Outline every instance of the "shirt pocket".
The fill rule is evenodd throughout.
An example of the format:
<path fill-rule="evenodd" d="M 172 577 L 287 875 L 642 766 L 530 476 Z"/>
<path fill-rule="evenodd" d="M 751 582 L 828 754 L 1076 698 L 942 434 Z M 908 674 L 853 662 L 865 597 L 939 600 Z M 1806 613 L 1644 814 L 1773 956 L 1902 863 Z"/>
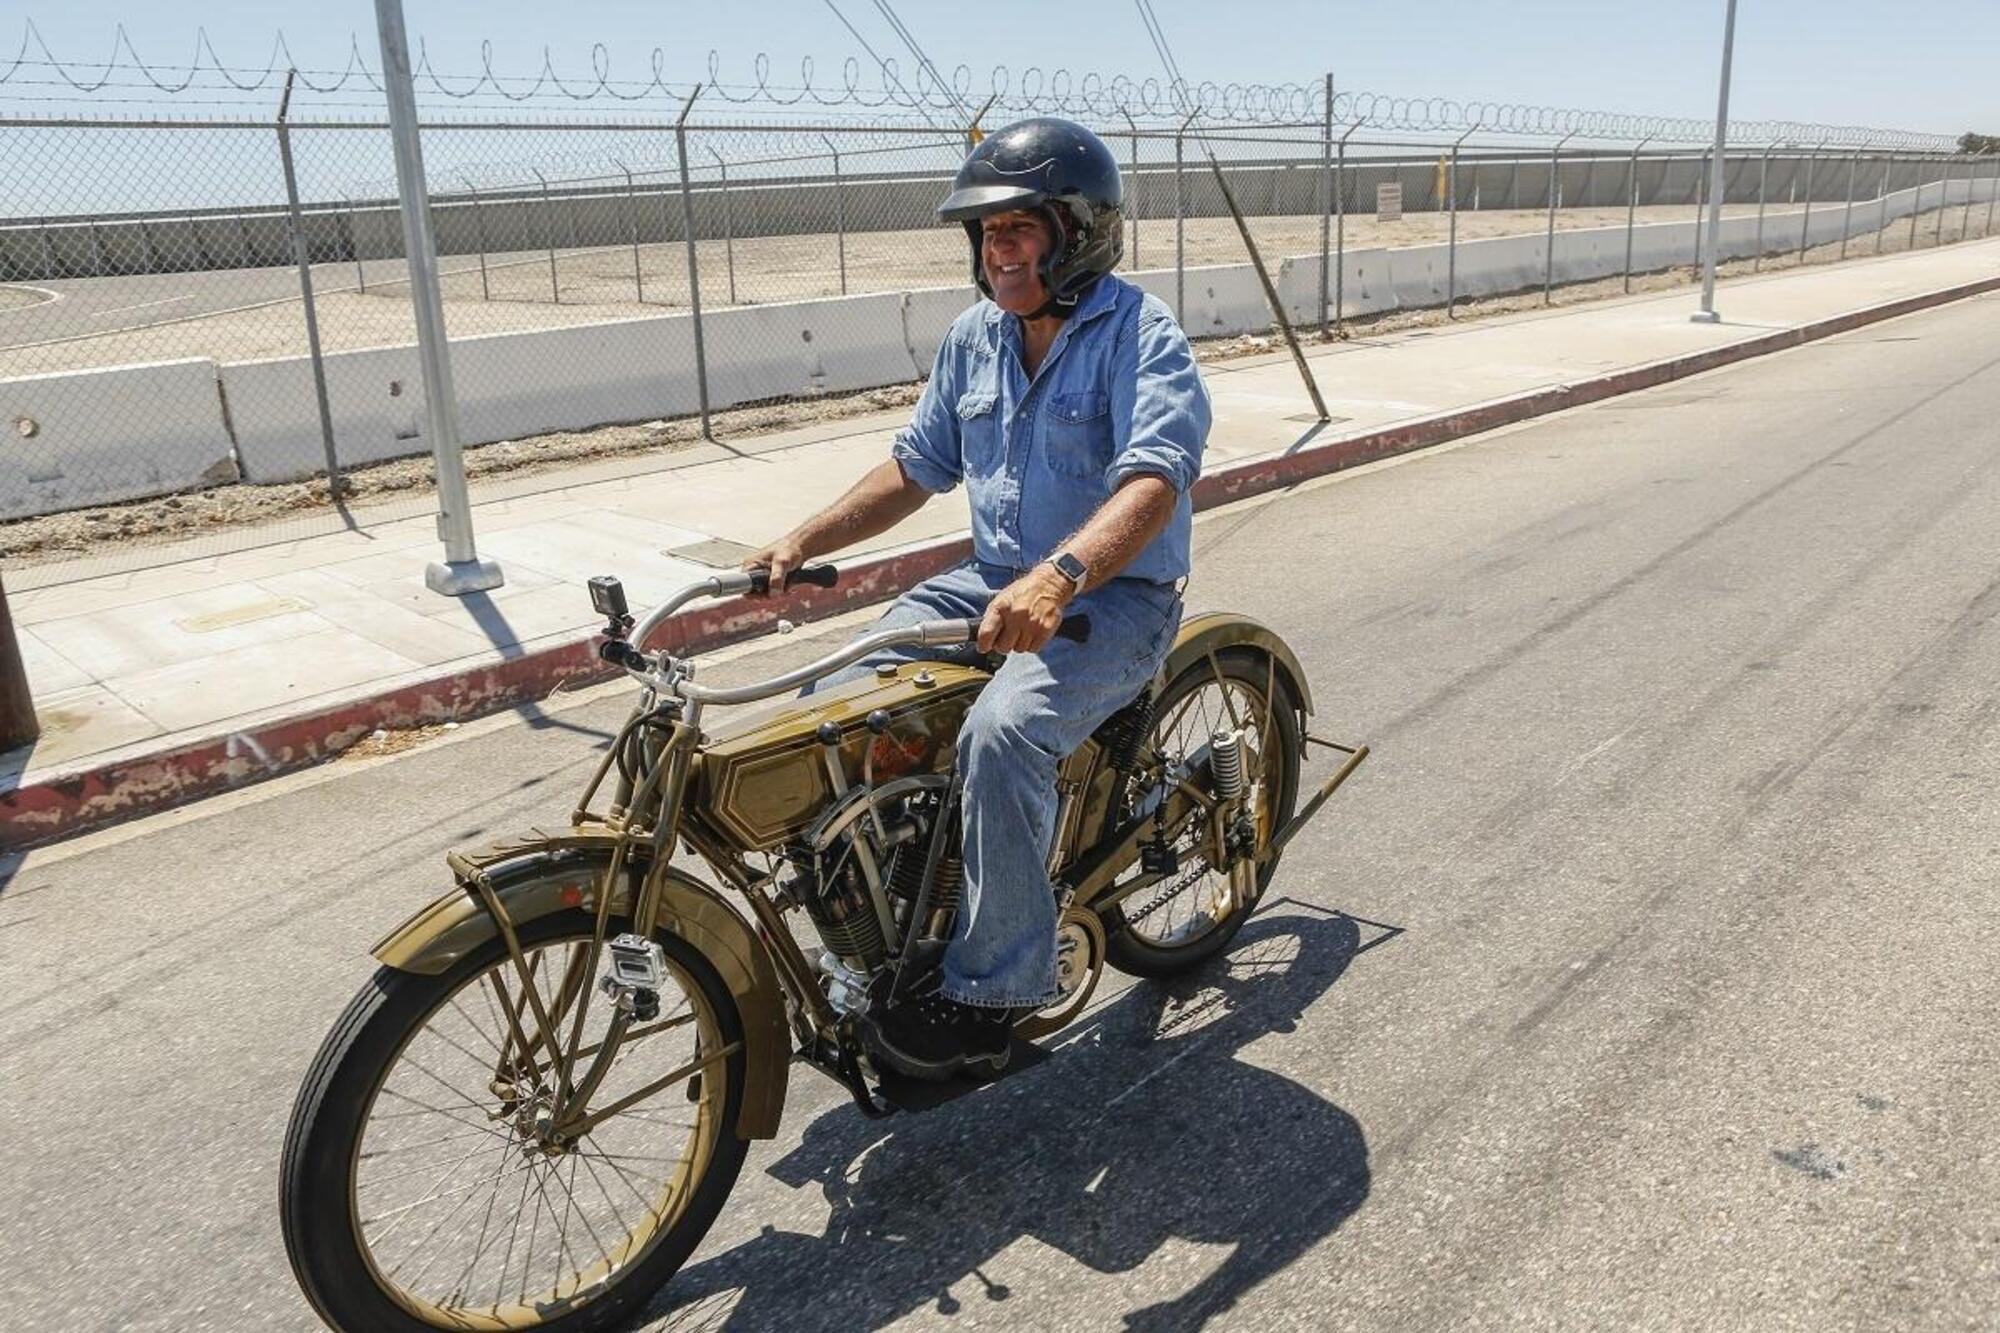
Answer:
<path fill-rule="evenodd" d="M 959 399 L 955 408 L 959 419 L 965 470 L 968 475 L 990 473 L 996 469 L 996 458 L 1000 452 L 998 416 L 996 409 L 997 396 L 991 392 L 980 390 L 968 390 Z"/>
<path fill-rule="evenodd" d="M 1102 480 L 1112 462 L 1112 438 L 1109 394 L 1099 390 L 1081 390 L 1052 395 L 1045 413 L 1045 457 L 1050 471 L 1068 478 Z"/>

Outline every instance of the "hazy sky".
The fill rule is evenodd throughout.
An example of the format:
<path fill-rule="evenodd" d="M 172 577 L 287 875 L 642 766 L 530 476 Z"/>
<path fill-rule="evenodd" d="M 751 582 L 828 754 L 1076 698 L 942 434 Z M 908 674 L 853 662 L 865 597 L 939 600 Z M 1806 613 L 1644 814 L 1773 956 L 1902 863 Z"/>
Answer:
<path fill-rule="evenodd" d="M 1724 5 L 1721 0 L 1424 0 L 1408 4 L 1278 0 L 1153 0 L 1187 76 L 1194 81 L 1314 82 L 1330 69 L 1340 87 L 1386 93 L 1517 102 L 1712 117 Z M 1733 113 L 1742 118 L 1786 118 L 1943 132 L 2000 131 L 2000 0 L 1740 0 Z M 646 77 L 656 46 L 670 82 L 705 77 L 709 50 L 720 52 L 724 79 L 747 82 L 755 54 L 769 53 L 776 79 L 794 83 L 801 56 L 813 56 L 823 78 L 837 79 L 840 61 L 862 52 L 822 0 L 658 1 L 579 0 L 559 5 L 521 0 L 405 0 L 410 33 L 425 38 L 438 70 L 477 70 L 482 42 L 491 42 L 497 69 L 525 73 L 538 68 L 546 45 L 559 71 L 589 72 L 593 42 L 610 49 L 613 76 Z M 335 0 L 284 9 L 248 0 L 10 0 L 0 11 L 0 41 L 11 60 L 17 23 L 31 16 L 59 57 L 101 62 L 121 21 L 148 62 L 186 64 L 201 26 L 227 62 L 263 66 L 279 17 L 300 64 L 343 64 L 351 33 L 375 63 L 373 7 L 361 0 Z M 1160 67 L 1130 0 L 990 0 L 978 5 L 902 0 L 896 8 L 938 64 L 984 70 L 996 63 L 1157 76 Z M 878 51 L 898 48 L 871 0 L 835 0 Z M 0 84 L 0 104 L 22 105 L 39 89 Z"/>

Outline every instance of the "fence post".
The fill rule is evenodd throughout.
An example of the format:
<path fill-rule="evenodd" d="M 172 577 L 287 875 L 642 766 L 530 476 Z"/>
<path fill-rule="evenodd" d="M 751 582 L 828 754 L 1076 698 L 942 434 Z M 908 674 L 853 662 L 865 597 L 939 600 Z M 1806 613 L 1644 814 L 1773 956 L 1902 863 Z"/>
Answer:
<path fill-rule="evenodd" d="M 1334 317 L 1335 333 L 1339 332 L 1344 312 L 1344 170 L 1345 150 L 1348 139 L 1362 124 L 1358 121 L 1343 132 L 1337 144 L 1334 184 L 1336 239 L 1334 262 L 1335 282 Z"/>
<path fill-rule="evenodd" d="M 1176 131 L 1174 145 L 1175 251 L 1176 290 L 1175 315 L 1177 322 L 1185 319 L 1185 289 L 1184 232 L 1185 213 L 1183 172 L 1184 164 L 1184 135 L 1195 114 L 1191 113 Z"/>
<path fill-rule="evenodd" d="M 733 253 L 733 217 L 729 191 L 726 161 L 712 147 L 704 145 L 704 149 L 716 162 L 719 173 L 729 305 L 737 305 L 736 277 Z"/>
<path fill-rule="evenodd" d="M 644 305 L 643 278 L 641 261 L 637 205 L 633 177 L 629 168 L 621 161 L 613 159 L 614 163 L 625 176 L 627 186 L 626 197 L 626 214 L 632 251 L 635 288 L 638 303 Z"/>
<path fill-rule="evenodd" d="M 1942 228 L 1948 208 L 1948 199 L 1952 168 L 1955 163 L 1955 155 L 1947 155 L 1944 160 L 1944 170 L 1940 184 L 1940 200 L 1937 220 L 1934 229 L 1934 246 L 1942 246 Z"/>
<path fill-rule="evenodd" d="M 1137 270 L 1140 266 L 1139 232 L 1140 210 L 1139 163 L 1139 138 L 1135 121 L 1127 109 L 1121 106 L 1120 113 L 1127 121 L 1130 138 L 1130 165 L 1131 183 L 1126 195 L 1130 205 L 1128 212 L 1131 226 L 1131 255 L 1130 270 Z"/>
<path fill-rule="evenodd" d="M 547 251 L 553 304 L 560 305 L 560 296 L 554 235 L 553 207 L 547 180 L 538 169 L 530 167 L 539 182 L 544 206 L 544 238 Z"/>
<path fill-rule="evenodd" d="M 848 294 L 848 283 L 845 253 L 845 226 L 844 183 L 841 170 L 841 154 L 836 144 L 826 134 L 821 134 L 822 141 L 827 144 L 832 158 L 836 209 L 837 247 L 840 293 L 843 297 Z"/>
<path fill-rule="evenodd" d="M 1800 242 L 1797 259 L 1800 264 L 1804 263 L 1809 240 L 1809 228 L 1813 197 L 1813 182 L 1816 166 L 1817 157 L 1825 141 L 1823 140 L 1809 152 L 1807 157 Z"/>
<path fill-rule="evenodd" d="M 487 261 L 487 245 L 483 219 L 483 205 L 478 189 L 467 176 L 460 175 L 461 182 L 472 198 L 472 208 L 483 301 L 490 302 L 490 291 Z"/>
<path fill-rule="evenodd" d="M 1447 319 L 1455 319 L 1455 289 L 1457 209 L 1457 174 L 1460 149 L 1466 138 L 1481 127 L 1476 124 L 1458 137 L 1451 146 L 1448 167 L 1447 199 L 1449 211 L 1448 244 Z"/>
<path fill-rule="evenodd" d="M 1700 160 L 1694 200 L 1695 206 L 1695 233 L 1692 264 L 1696 269 L 1700 268 L 1704 235 L 1703 220 L 1706 209 L 1710 170 L 1713 148 L 1705 149 Z"/>
<path fill-rule="evenodd" d="M 1333 76 L 1329 70 L 1324 79 L 1321 176 L 1320 260 L 1319 302 L 1321 334 L 1323 338 L 1330 336 L 1329 304 L 1331 249 L 1330 232 L 1334 185 L 1332 171 Z"/>
<path fill-rule="evenodd" d="M 689 296 L 695 352 L 699 415 L 703 438 L 713 441 L 706 367 L 704 329 L 700 297 L 697 253 L 687 158 L 685 121 L 702 87 L 697 84 L 683 106 L 675 124 L 675 130 L 685 249 L 687 258 Z"/>
<path fill-rule="evenodd" d="M 1885 156 L 1883 175 L 1878 206 L 1878 228 L 1875 240 L 1874 253 L 1878 255 L 1882 252 L 1887 226 L 1887 206 L 1895 159 L 1892 151 Z"/>
<path fill-rule="evenodd" d="M 439 509 L 438 531 L 445 548 L 446 561 L 426 567 L 426 585 L 436 593 L 453 596 L 499 587 L 505 580 L 498 564 L 477 557 L 462 451 L 430 219 L 417 113 L 401 0 L 375 0 L 384 86 L 394 149 L 412 301 L 425 391 L 428 441 L 434 456 Z"/>
<path fill-rule="evenodd" d="M 1549 185 L 1547 222 L 1545 242 L 1545 267 L 1544 300 L 1545 307 L 1552 303 L 1553 267 L 1553 245 L 1556 212 L 1559 199 L 1559 157 L 1561 147 L 1579 131 L 1571 131 L 1560 138 L 1551 151 L 1551 177 Z"/>
<path fill-rule="evenodd" d="M 355 223 L 355 212 L 352 198 L 345 198 L 348 221 L 348 230 L 351 251 L 355 266 L 358 293 L 365 295 L 367 291 L 365 273 L 357 229 Z M 247 251 L 247 233 L 246 235 L 246 253 Z"/>
<path fill-rule="evenodd" d="M 90 244 L 92 259 L 92 276 L 105 276 L 104 253 L 97 223 L 93 220 L 87 224 L 87 233 Z M 244 248 L 246 263 L 251 258 L 249 248 L 246 241 Z M 243 227 L 242 215 L 239 211 L 236 217 L 239 230 Z"/>
<path fill-rule="evenodd" d="M 1995 203 L 2000 200 L 2000 160 L 1996 160 L 1993 184 L 1989 192 L 1989 204 L 1982 228 L 1982 238 L 1991 234 Z"/>
<path fill-rule="evenodd" d="M 4 581 L 0 581 L 0 751 L 10 750 L 33 743 L 40 735 L 39 723 L 34 710 L 32 695 L 16 633 L 14 629 L 4 587 Z"/>
<path fill-rule="evenodd" d="M 306 315 L 306 356 L 312 363 L 313 403 L 319 410 L 319 441 L 326 454 L 326 493 L 337 497 L 345 486 L 340 477 L 340 456 L 333 448 L 333 409 L 326 404 L 326 358 L 319 354 L 319 311 L 313 302 L 312 254 L 306 244 L 305 220 L 299 209 L 299 176 L 292 164 L 292 127 L 284 119 L 292 104 L 292 82 L 300 73 L 295 69 L 285 70 L 285 90 L 278 100 L 278 161 L 285 171 L 285 223 L 292 236 L 292 260 L 299 268 L 299 303 Z"/>
<path fill-rule="evenodd" d="M 1764 251 L 1763 244 L 1766 204 L 1767 195 L 1768 165 L 1771 154 L 1777 145 L 1775 141 L 1766 147 L 1761 156 L 1760 163 L 1759 194 L 1753 272 L 1759 271 Z"/>
<path fill-rule="evenodd" d="M 1854 189 L 1860 149 L 1856 149 L 1850 159 L 1850 171 L 1846 188 L 1846 200 L 1843 218 L 1842 238 L 1838 258 L 1844 260 L 1848 247 L 1854 199 Z"/>
<path fill-rule="evenodd" d="M 1637 170 L 1641 149 L 1655 136 L 1649 135 L 1642 138 L 1632 150 L 1628 172 L 1628 212 L 1623 275 L 1623 291 L 1628 294 L 1631 289 L 1632 261 L 1637 195 Z"/>
<path fill-rule="evenodd" d="M 1924 185 L 1922 180 L 1923 172 L 1922 166 L 1923 158 L 1919 158 L 1914 176 L 1912 209 L 1906 249 L 1914 251 L 1916 244 L 1916 239 Z"/>
<path fill-rule="evenodd" d="M 45 215 L 38 222 L 37 232 L 42 259 L 42 278 L 46 281 L 55 279 L 53 248 L 48 235 L 48 221 Z"/>

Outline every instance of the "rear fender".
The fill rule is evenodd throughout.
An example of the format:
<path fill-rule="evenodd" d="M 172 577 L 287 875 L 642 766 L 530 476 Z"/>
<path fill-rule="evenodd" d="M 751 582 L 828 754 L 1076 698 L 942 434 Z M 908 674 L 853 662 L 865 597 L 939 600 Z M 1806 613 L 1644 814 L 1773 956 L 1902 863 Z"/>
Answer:
<path fill-rule="evenodd" d="M 439 974 L 501 934 L 474 888 L 473 876 L 483 876 L 517 927 L 555 912 L 574 909 L 594 910 L 611 856 L 613 839 L 607 835 L 578 834 L 535 838 L 448 858 L 461 886 L 424 907 L 375 946 L 371 952 L 382 964 L 412 973 Z M 782 992 L 771 958 L 751 926 L 708 885 L 669 868 L 662 901 L 660 926 L 693 944 L 715 968 L 736 1003 L 744 1030 L 746 1082 L 736 1133 L 743 1138 L 769 1138 L 776 1134 L 783 1108 L 792 1051 Z M 630 915 L 630 880 L 613 887 L 612 914 Z"/>
<path fill-rule="evenodd" d="M 1189 667 L 1201 663 L 1210 656 L 1229 649 L 1249 649 L 1274 660 L 1276 671 L 1285 681 L 1304 716 L 1313 714 L 1314 708 L 1304 669 L 1295 653 L 1277 632 L 1246 615 L 1224 612 L 1205 612 L 1184 620 L 1163 667 L 1163 680 L 1171 680 Z"/>

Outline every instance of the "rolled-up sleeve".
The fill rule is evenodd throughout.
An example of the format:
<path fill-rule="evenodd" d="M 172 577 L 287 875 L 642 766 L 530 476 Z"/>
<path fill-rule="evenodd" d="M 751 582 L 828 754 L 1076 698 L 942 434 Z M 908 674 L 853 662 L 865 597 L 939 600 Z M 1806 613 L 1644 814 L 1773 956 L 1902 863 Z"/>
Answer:
<path fill-rule="evenodd" d="M 1141 311 L 1132 334 L 1121 341 L 1114 362 L 1111 398 L 1118 449 L 1106 474 L 1107 485 L 1114 491 L 1134 474 L 1149 473 L 1164 477 L 1178 492 L 1187 493 L 1199 475 L 1203 451 L 1212 420 L 1211 404 L 1187 339 L 1172 320 Z"/>
<path fill-rule="evenodd" d="M 936 495 L 953 489 L 963 476 L 961 437 L 956 407 L 959 391 L 961 351 L 950 336 L 941 342 L 932 370 L 909 424 L 896 434 L 890 452 L 911 482 Z"/>

